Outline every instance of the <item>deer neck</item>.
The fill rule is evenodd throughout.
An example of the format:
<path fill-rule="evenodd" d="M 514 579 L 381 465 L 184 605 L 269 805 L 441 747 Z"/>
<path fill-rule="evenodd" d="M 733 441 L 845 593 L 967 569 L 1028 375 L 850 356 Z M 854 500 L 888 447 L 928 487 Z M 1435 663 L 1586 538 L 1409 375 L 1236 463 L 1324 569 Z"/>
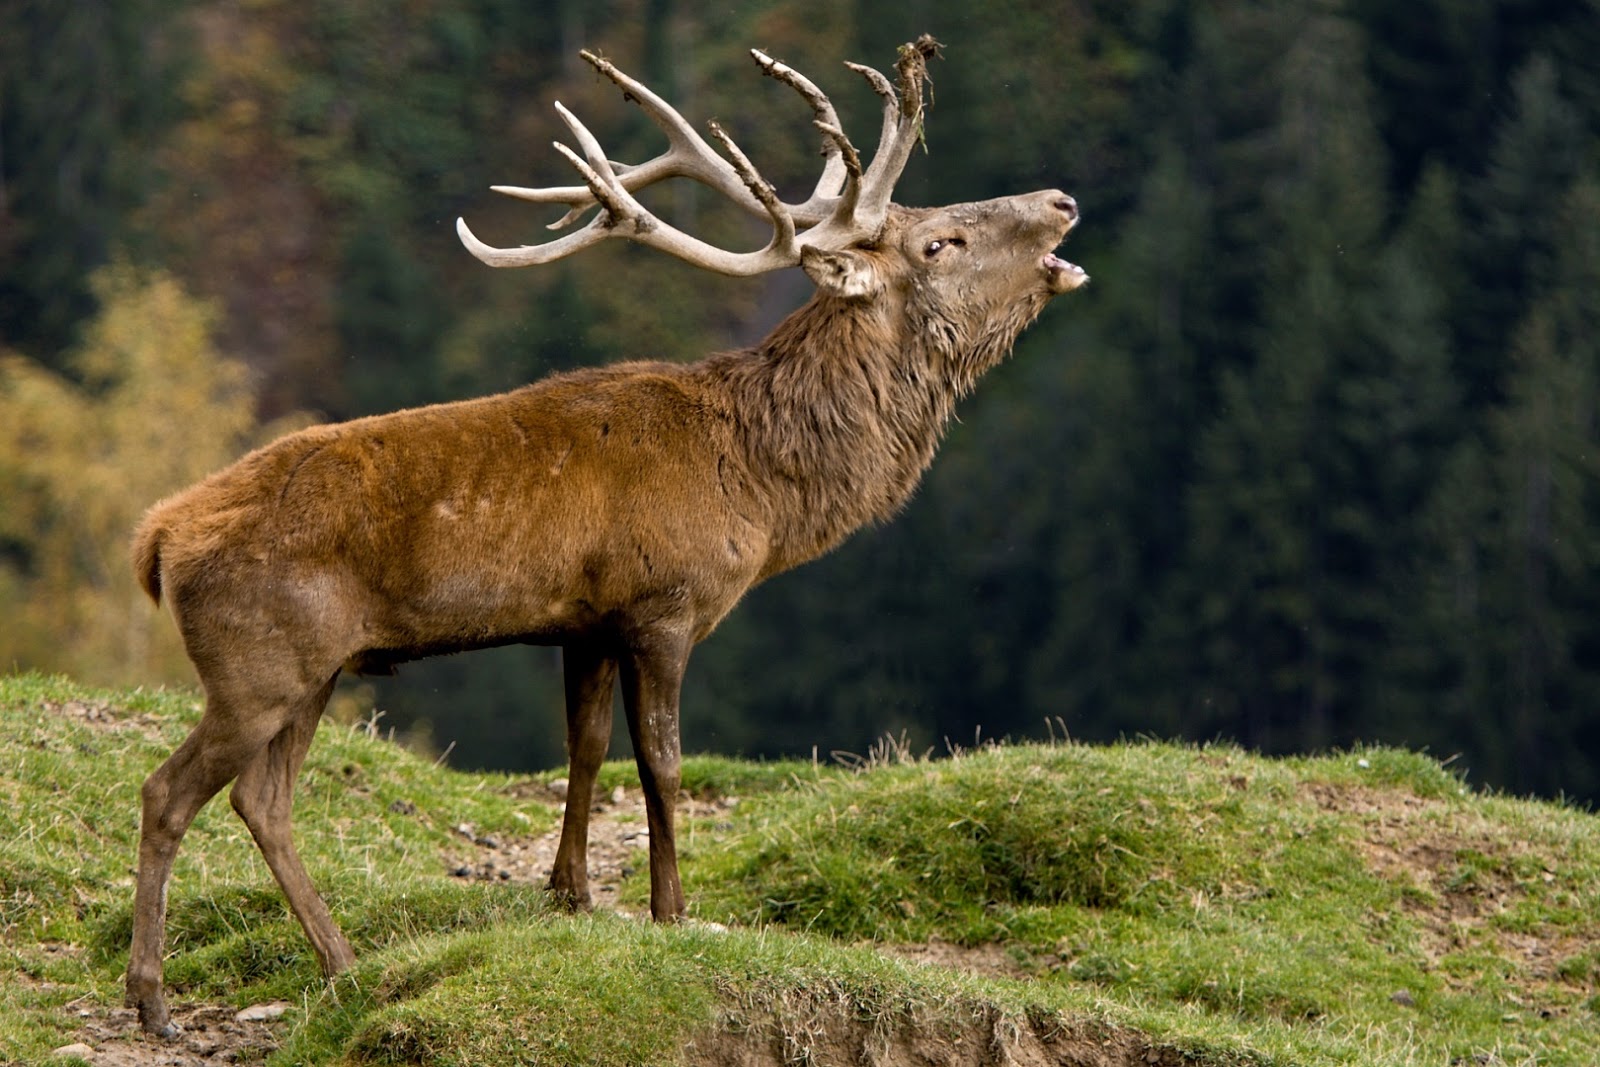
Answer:
<path fill-rule="evenodd" d="M 729 362 L 726 378 L 757 506 L 770 525 L 771 557 L 765 573 L 778 573 L 828 551 L 861 526 L 890 517 L 906 503 L 931 462 L 960 390 L 943 360 L 909 333 L 879 306 L 818 297 L 784 321 L 764 343 Z"/>

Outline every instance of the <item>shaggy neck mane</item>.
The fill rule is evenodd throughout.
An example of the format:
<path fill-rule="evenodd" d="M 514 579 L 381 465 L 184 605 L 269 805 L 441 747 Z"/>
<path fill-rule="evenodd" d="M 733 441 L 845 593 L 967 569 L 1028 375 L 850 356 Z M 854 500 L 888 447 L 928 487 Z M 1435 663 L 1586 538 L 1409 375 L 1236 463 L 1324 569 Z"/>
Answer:
<path fill-rule="evenodd" d="M 985 372 L 1006 357 L 1017 334 L 1045 305 L 1042 299 L 1009 315 L 991 316 L 977 337 L 968 339 L 959 322 L 926 309 L 914 314 L 886 299 L 858 303 L 820 294 L 781 323 L 766 340 L 754 348 L 712 357 L 703 369 L 726 397 L 726 410 L 744 443 L 750 490 L 761 485 L 772 536 L 772 557 L 765 574 L 780 572 L 826 552 L 863 525 L 887 519 L 904 505 L 930 464 L 956 403 Z"/>

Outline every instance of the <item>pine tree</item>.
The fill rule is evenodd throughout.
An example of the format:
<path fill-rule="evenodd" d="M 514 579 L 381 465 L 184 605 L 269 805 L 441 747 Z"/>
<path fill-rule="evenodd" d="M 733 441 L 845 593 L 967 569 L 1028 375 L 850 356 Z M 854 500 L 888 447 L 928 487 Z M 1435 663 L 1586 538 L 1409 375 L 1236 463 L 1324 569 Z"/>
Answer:
<path fill-rule="evenodd" d="M 1369 114 L 1359 28 L 1325 5 L 1312 5 L 1280 26 L 1287 46 L 1275 68 L 1279 107 L 1271 127 L 1250 141 L 1253 155 L 1271 165 L 1254 175 L 1262 194 L 1253 228 L 1267 226 L 1275 235 L 1258 249 L 1265 270 L 1250 301 L 1261 309 L 1258 327 L 1238 338 L 1250 356 L 1221 375 L 1217 416 L 1200 436 L 1198 473 L 1189 495 L 1190 554 L 1173 590 L 1181 607 L 1169 610 L 1169 625 L 1192 629 L 1197 687 L 1188 726 L 1206 733 L 1217 728 L 1261 747 L 1316 746 L 1339 740 L 1347 718 L 1371 689 L 1367 665 L 1382 645 L 1385 607 L 1381 577 L 1385 515 L 1373 497 L 1369 478 L 1384 462 L 1382 434 L 1374 424 L 1377 390 L 1390 370 L 1363 329 L 1362 309 L 1372 290 L 1383 213 L 1383 156 Z"/>
<path fill-rule="evenodd" d="M 1469 201 L 1484 223 L 1472 231 L 1475 239 L 1469 253 L 1480 268 L 1493 271 L 1493 284 L 1481 286 L 1462 310 L 1467 335 L 1461 338 L 1459 375 L 1468 383 L 1469 398 L 1479 404 L 1504 398 L 1507 368 L 1504 360 L 1526 308 L 1550 278 L 1558 251 L 1569 234 L 1558 221 L 1558 208 L 1577 175 L 1586 150 L 1581 118 L 1561 91 L 1557 68 L 1546 56 L 1533 56 L 1509 84 L 1513 107 L 1496 132 L 1483 178 L 1469 189 Z"/>
<path fill-rule="evenodd" d="M 86 279 L 129 234 L 128 218 L 156 177 L 150 162 L 151 149 L 174 119 L 175 55 L 183 55 L 176 27 L 184 6 L 140 0 L 114 4 L 62 4 L 44 0 L 23 0 L 7 5 L 0 34 L 0 336 L 14 348 L 55 368 L 95 305 Z"/>
<path fill-rule="evenodd" d="M 1600 700 L 1600 630 L 1594 622 L 1600 603 L 1592 578 L 1600 564 L 1600 538 L 1594 533 L 1600 512 L 1600 420 L 1595 398 L 1600 384 L 1600 241 L 1590 223 L 1600 206 L 1600 187 L 1581 179 L 1554 215 L 1574 235 L 1557 251 L 1549 279 L 1513 337 L 1506 405 L 1490 419 L 1485 435 L 1460 447 L 1451 478 L 1436 496 L 1430 523 L 1437 547 L 1430 610 L 1445 659 L 1437 675 L 1446 737 L 1471 738 L 1477 771 L 1489 781 L 1520 790 L 1593 792 L 1600 780 L 1584 753 L 1600 731 L 1592 710 Z"/>

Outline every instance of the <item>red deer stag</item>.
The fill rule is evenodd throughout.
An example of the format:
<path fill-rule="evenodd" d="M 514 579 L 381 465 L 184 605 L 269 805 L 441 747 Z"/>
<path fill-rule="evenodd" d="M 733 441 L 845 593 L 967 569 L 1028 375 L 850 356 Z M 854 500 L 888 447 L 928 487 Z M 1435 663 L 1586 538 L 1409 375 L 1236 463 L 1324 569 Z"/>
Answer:
<path fill-rule="evenodd" d="M 756 346 L 691 363 L 635 362 L 560 374 L 504 395 L 319 426 L 286 436 L 150 509 L 133 539 L 135 572 L 152 599 L 166 597 L 205 692 L 205 713 L 185 742 L 146 780 L 127 992 L 148 1032 L 173 1034 L 162 979 L 166 886 L 179 841 L 200 807 L 232 780 L 231 804 L 252 833 L 328 975 L 352 965 L 354 953 L 310 881 L 290 837 L 293 784 L 340 670 L 379 670 L 419 657 L 519 642 L 562 645 L 571 785 L 550 890 L 572 906 L 588 906 L 587 820 L 595 778 L 609 739 L 613 687 L 618 677 L 647 803 L 652 916 L 666 922 L 686 914 L 675 855 L 674 802 L 680 783 L 679 690 L 689 653 L 756 583 L 828 551 L 855 529 L 896 512 L 927 469 L 957 400 L 999 361 L 1052 297 L 1084 284 L 1085 273 L 1053 252 L 1079 218 L 1073 198 L 1055 190 L 926 210 L 891 204 L 892 189 L 921 134 L 926 62 L 937 46 L 926 37 L 901 49 L 897 79 L 851 64 L 885 100 L 880 143 L 865 170 L 826 96 L 802 75 L 756 51 L 759 66 L 806 98 L 824 139 L 823 176 L 805 204 L 785 204 L 715 123 L 725 161 L 665 101 L 600 57 L 583 55 L 666 131 L 669 150 L 636 167 L 611 162 L 578 119 L 557 104 L 582 153 L 557 145 L 583 177 L 583 186 L 499 191 L 570 209 L 557 228 L 598 207 L 586 226 L 543 245 L 497 250 L 457 224 L 471 253 L 494 267 L 547 263 L 610 237 L 626 237 L 722 274 L 747 275 L 800 265 L 817 293 Z M 713 247 L 655 218 L 632 193 L 674 175 L 698 180 L 772 223 L 767 247 L 742 254 Z"/>

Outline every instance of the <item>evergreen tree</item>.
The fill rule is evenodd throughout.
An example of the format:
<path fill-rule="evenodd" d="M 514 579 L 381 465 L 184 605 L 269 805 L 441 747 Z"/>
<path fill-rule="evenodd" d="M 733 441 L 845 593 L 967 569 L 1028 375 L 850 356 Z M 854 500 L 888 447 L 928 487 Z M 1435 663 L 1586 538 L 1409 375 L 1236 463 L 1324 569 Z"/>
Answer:
<path fill-rule="evenodd" d="M 1186 534 L 1185 489 L 1193 472 L 1193 439 L 1200 417 L 1199 403 L 1208 393 L 1195 329 L 1211 311 L 1211 205 L 1208 193 L 1191 172 L 1189 158 L 1173 141 L 1162 145 L 1114 256 L 1096 267 L 1110 280 L 1087 293 L 1093 331 L 1081 330 L 1053 356 L 1035 363 L 1031 393 L 1047 410 L 1028 454 L 1053 457 L 1031 513 L 1038 513 L 1037 549 L 1016 565 L 1030 570 L 1048 598 L 1029 648 L 1027 700 L 1037 719 L 1058 715 L 1083 737 L 1112 737 L 1138 721 L 1147 729 L 1171 731 L 1176 723 L 1158 719 L 1174 665 L 1157 633 L 1151 608 L 1180 558 Z"/>
<path fill-rule="evenodd" d="M 95 306 L 87 278 L 128 235 L 128 217 L 156 178 L 150 163 L 152 149 L 172 121 L 176 57 L 184 54 L 175 25 L 185 6 L 142 0 L 113 4 L 64 4 L 43 0 L 18 0 L 0 16 L 0 338 L 54 368 Z"/>
<path fill-rule="evenodd" d="M 1581 119 L 1561 91 L 1556 67 L 1546 56 L 1535 56 L 1516 74 L 1510 86 L 1512 106 L 1495 135 L 1482 179 L 1469 190 L 1469 197 L 1482 225 L 1473 231 L 1476 239 L 1471 255 L 1480 268 L 1492 271 L 1493 284 L 1479 286 L 1471 302 L 1462 308 L 1467 334 L 1459 339 L 1460 366 L 1456 372 L 1466 381 L 1471 400 L 1480 403 L 1502 399 L 1505 387 L 1505 356 L 1527 305 L 1549 280 L 1558 251 L 1569 235 L 1560 225 L 1558 208 L 1582 164 L 1586 152 Z"/>
<path fill-rule="evenodd" d="M 1257 175 L 1265 198 L 1258 215 L 1273 220 L 1278 236 L 1263 250 L 1262 325 L 1250 361 L 1223 374 L 1217 417 L 1200 438 L 1199 472 L 1190 494 L 1191 556 L 1176 589 L 1194 640 L 1196 693 L 1190 728 L 1219 729 L 1266 748 L 1327 744 L 1340 738 L 1340 724 L 1371 690 L 1367 665 L 1383 644 L 1384 604 L 1380 579 L 1384 515 L 1374 506 L 1367 477 L 1386 460 L 1371 430 L 1373 392 L 1390 371 L 1362 329 L 1360 310 L 1370 291 L 1382 215 L 1382 152 L 1370 120 L 1359 29 L 1348 20 L 1315 4 L 1293 23 L 1277 70 L 1280 110 L 1262 149 L 1278 166 Z"/>
<path fill-rule="evenodd" d="M 1431 527 L 1437 549 L 1430 608 L 1446 661 L 1433 677 L 1447 721 L 1442 737 L 1467 738 L 1476 768 L 1485 778 L 1519 790 L 1552 790 L 1558 786 L 1591 794 L 1600 779 L 1583 753 L 1599 731 L 1593 711 L 1600 699 L 1600 633 L 1594 621 L 1600 603 L 1591 578 L 1600 562 L 1600 539 L 1594 532 L 1600 504 L 1600 441 L 1595 398 L 1600 384 L 1600 299 L 1600 244 L 1591 222 L 1600 206 L 1600 187 L 1581 179 L 1555 215 L 1576 237 L 1562 245 L 1542 296 L 1536 301 L 1514 336 L 1506 406 L 1490 420 L 1484 438 L 1463 444 L 1432 508 Z"/>

